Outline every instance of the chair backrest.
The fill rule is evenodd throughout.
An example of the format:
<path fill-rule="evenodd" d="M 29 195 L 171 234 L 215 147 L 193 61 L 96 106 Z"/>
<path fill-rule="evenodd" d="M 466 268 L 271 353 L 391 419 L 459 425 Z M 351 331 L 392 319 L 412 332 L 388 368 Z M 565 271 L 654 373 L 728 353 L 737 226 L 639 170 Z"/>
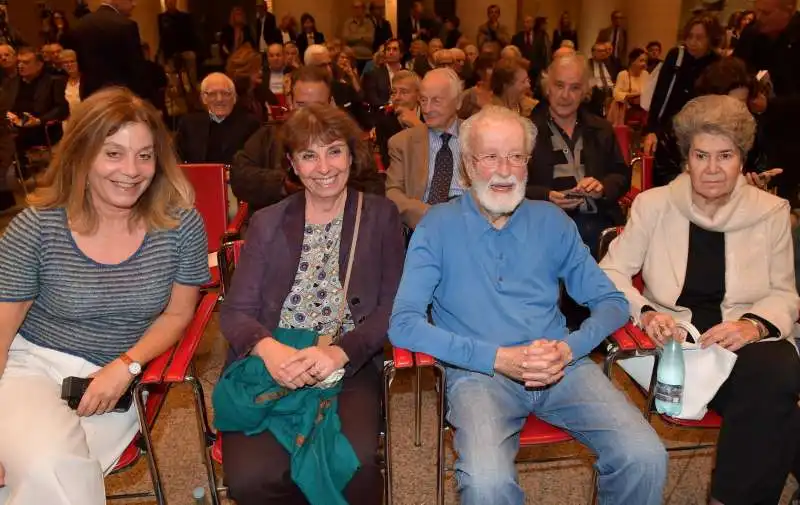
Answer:
<path fill-rule="evenodd" d="M 622 233 L 624 226 L 613 227 L 607 228 L 601 232 L 598 248 L 598 258 L 600 261 L 604 257 L 613 241 Z M 632 282 L 639 292 L 642 292 L 644 288 L 643 280 L 640 273 L 638 273 L 632 278 Z"/>
<path fill-rule="evenodd" d="M 630 165 L 632 157 L 631 152 L 631 129 L 626 125 L 618 125 L 614 127 L 615 135 L 626 164 Z"/>
<path fill-rule="evenodd" d="M 642 161 L 642 191 L 649 189 L 653 187 L 653 172 L 654 156 L 643 156 Z"/>
<path fill-rule="evenodd" d="M 223 299 L 230 287 L 234 271 L 238 264 L 244 244 L 244 240 L 234 240 L 236 241 L 227 242 L 222 245 L 218 252 L 218 262 L 220 274 L 220 285 L 221 295 Z"/>
<path fill-rule="evenodd" d="M 208 253 L 214 253 L 220 249 L 222 239 L 227 227 L 228 202 L 225 175 L 226 170 L 224 164 L 185 164 L 180 166 L 184 174 L 193 186 L 195 193 L 195 206 L 204 221 L 208 242 Z"/>

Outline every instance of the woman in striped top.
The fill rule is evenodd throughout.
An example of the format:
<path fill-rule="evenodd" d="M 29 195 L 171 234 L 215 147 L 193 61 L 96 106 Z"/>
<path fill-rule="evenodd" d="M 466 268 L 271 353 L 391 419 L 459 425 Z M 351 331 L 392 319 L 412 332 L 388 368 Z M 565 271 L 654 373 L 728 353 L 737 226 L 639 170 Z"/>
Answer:
<path fill-rule="evenodd" d="M 127 90 L 116 88 L 97 92 L 75 109 L 69 130 L 61 142 L 40 187 L 29 199 L 30 206 L 15 218 L 0 241 L 0 505 L 100 505 L 105 503 L 103 479 L 139 428 L 136 411 L 111 412 L 144 364 L 176 343 L 193 316 L 200 286 L 209 280 L 206 238 L 201 219 L 192 207 L 193 191 L 177 166 L 169 138 L 156 110 Z M 60 399 L 60 384 L 69 376 L 94 378 L 75 411 Z"/>

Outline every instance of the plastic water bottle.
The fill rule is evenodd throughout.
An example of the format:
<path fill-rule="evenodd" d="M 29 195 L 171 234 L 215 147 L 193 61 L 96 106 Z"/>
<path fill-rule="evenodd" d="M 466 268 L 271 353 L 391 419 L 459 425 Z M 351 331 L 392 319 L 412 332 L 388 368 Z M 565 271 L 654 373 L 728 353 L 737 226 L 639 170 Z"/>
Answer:
<path fill-rule="evenodd" d="M 205 490 L 203 487 L 198 487 L 193 490 L 193 505 L 208 505 L 208 500 L 206 499 Z"/>
<path fill-rule="evenodd" d="M 683 392 L 685 377 L 685 367 L 682 347 L 680 342 L 670 338 L 665 344 L 661 352 L 661 356 L 657 371 L 657 380 L 655 390 L 655 405 L 658 413 L 673 416 L 680 414 L 682 407 Z"/>

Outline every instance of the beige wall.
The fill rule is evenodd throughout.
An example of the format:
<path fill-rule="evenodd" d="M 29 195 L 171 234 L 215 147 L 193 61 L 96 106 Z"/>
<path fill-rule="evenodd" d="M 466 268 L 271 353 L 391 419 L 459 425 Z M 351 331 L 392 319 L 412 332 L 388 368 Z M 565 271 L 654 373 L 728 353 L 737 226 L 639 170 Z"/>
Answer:
<path fill-rule="evenodd" d="M 664 48 L 664 52 L 676 44 L 680 27 L 681 8 L 682 0 L 663 0 L 644 2 L 633 0 L 629 0 L 625 13 L 628 19 L 629 49 L 639 46 L 643 48 L 650 40 L 657 40 L 661 42 Z"/>

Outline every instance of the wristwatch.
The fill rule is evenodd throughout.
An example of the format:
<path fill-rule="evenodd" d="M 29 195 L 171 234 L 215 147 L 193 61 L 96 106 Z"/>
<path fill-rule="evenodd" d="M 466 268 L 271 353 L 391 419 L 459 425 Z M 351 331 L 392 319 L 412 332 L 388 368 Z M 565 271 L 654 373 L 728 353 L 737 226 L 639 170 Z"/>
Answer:
<path fill-rule="evenodd" d="M 139 375 L 142 371 L 142 365 L 134 360 L 126 353 L 122 353 L 120 356 L 121 361 L 125 364 L 128 368 L 129 373 L 135 377 Z"/>

